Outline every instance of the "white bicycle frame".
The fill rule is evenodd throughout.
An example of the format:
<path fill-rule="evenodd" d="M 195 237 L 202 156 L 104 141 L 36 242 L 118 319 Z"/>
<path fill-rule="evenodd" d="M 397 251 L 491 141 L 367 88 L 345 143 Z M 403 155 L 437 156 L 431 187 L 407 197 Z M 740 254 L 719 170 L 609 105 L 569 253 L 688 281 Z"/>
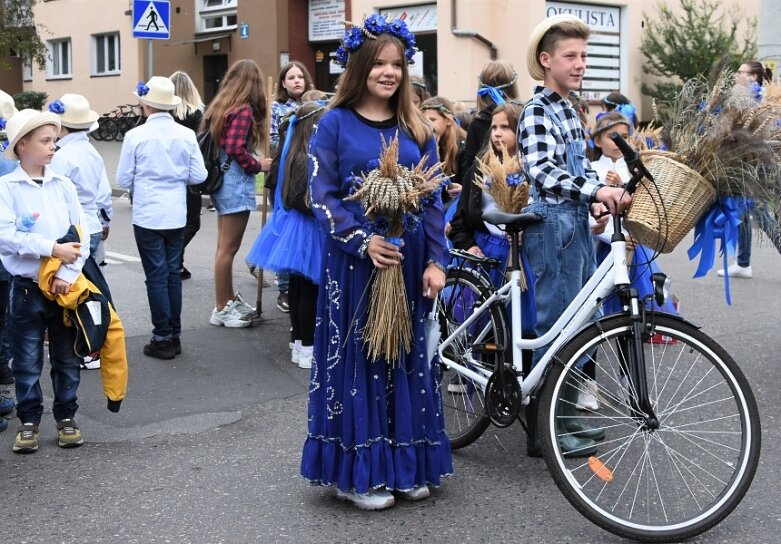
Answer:
<path fill-rule="evenodd" d="M 476 308 L 470 316 L 437 347 L 440 360 L 444 365 L 470 379 L 484 391 L 494 369 L 484 369 L 482 363 L 466 366 L 446 357 L 444 351 L 497 300 L 505 303 L 510 299 L 513 366 L 517 373 L 522 399 L 526 400 L 529 395 L 536 390 L 545 371 L 555 354 L 582 326 L 592 320 L 595 312 L 603 299 L 610 295 L 615 287 L 625 286 L 630 284 L 627 266 L 626 241 L 612 241 L 611 246 L 611 258 L 605 259 L 550 329 L 541 337 L 530 339 L 522 339 L 521 291 L 520 270 L 512 270 L 509 281 Z M 541 348 L 550 344 L 545 353 L 525 378 L 521 377 L 522 350 Z M 490 323 L 481 332 L 474 343 L 478 343 L 489 333 Z M 471 348 L 467 347 L 467 364 L 471 363 Z M 638 308 L 632 308 L 634 313 Z"/>

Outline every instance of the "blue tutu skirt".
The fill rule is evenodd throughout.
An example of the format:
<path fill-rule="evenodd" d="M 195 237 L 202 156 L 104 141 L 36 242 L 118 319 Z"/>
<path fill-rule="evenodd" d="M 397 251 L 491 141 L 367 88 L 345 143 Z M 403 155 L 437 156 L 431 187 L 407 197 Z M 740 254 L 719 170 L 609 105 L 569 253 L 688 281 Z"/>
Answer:
<path fill-rule="evenodd" d="M 266 226 L 262 229 L 245 259 L 248 264 L 279 273 L 290 273 L 305 277 L 314 283 L 319 284 L 324 243 L 325 237 L 316 220 L 295 210 L 287 210 L 280 207 L 275 210 Z"/>
<path fill-rule="evenodd" d="M 643 245 L 636 245 L 629 271 L 631 286 L 636 289 L 641 300 L 655 291 L 651 278 L 653 273 L 661 272 L 659 266 L 652 259 L 654 253 Z M 619 313 L 623 311 L 619 297 L 615 295 L 607 298 L 603 304 L 603 314 L 608 315 Z M 653 302 L 646 306 L 651 309 L 677 315 L 677 311 L 673 305 L 672 301 L 669 297 L 664 305 L 660 306 Z M 610 245 L 599 242 L 596 254 L 598 264 L 610 255 Z"/>

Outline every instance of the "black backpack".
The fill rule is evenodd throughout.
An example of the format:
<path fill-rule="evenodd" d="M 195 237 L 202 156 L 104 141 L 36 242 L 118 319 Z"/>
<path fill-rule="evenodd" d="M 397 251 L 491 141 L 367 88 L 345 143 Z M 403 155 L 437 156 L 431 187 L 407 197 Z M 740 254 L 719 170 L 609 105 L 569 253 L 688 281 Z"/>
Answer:
<path fill-rule="evenodd" d="M 229 157 L 226 163 L 222 163 L 219 159 L 219 152 L 213 141 L 210 130 L 208 128 L 197 134 L 197 142 L 202 155 L 207 173 L 206 179 L 201 183 L 189 186 L 189 190 L 194 193 L 200 195 L 212 195 L 219 191 L 223 183 L 224 174 L 228 171 L 232 162 L 233 158 Z"/>

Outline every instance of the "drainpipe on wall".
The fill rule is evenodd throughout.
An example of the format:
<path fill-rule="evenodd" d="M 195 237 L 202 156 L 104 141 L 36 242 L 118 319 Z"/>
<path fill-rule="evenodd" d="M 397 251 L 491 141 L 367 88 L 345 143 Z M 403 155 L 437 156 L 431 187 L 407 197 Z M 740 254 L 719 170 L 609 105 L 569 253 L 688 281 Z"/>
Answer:
<path fill-rule="evenodd" d="M 458 37 L 466 37 L 473 38 L 487 46 L 490 50 L 490 56 L 491 60 L 496 60 L 498 55 L 497 47 L 489 40 L 474 30 L 462 30 L 457 28 L 456 4 L 456 0 L 451 0 L 451 33 Z"/>

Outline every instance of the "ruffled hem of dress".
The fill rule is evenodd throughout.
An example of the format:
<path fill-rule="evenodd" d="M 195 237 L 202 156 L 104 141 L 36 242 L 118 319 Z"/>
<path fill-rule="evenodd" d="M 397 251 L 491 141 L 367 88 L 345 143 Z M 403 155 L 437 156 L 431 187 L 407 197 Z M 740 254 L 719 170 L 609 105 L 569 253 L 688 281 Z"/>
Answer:
<path fill-rule="evenodd" d="M 442 478 L 453 474 L 452 459 L 449 443 L 446 437 L 441 441 L 426 439 L 403 445 L 393 445 L 389 439 L 379 438 L 358 447 L 343 447 L 340 441 L 309 436 L 304 445 L 301 466 L 301 476 L 313 485 L 328 486 L 334 485 L 341 491 L 363 493 L 383 487 L 389 490 L 408 491 L 423 485 L 438 487 Z"/>

